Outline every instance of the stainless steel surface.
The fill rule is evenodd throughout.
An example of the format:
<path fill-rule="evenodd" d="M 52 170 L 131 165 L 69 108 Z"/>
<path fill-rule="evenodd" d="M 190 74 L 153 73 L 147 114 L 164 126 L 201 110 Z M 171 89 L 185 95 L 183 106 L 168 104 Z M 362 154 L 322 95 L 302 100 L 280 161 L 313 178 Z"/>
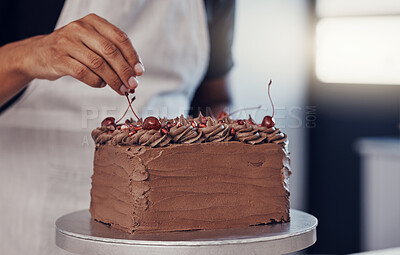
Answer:
<path fill-rule="evenodd" d="M 318 222 L 315 217 L 307 213 L 291 209 L 291 223 L 277 224 L 229 229 L 162 233 L 144 234 L 130 234 L 119 231 L 92 220 L 87 210 L 79 211 L 63 216 L 56 221 L 56 244 L 61 248 L 77 254 L 88 255 L 117 255 L 150 254 L 284 254 L 304 249 L 310 246 L 316 242 L 316 229 Z"/>

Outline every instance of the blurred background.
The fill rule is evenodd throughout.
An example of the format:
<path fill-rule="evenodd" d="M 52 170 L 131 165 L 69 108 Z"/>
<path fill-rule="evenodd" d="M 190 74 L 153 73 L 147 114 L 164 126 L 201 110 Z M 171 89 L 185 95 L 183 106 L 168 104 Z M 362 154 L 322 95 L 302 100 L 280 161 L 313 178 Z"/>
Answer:
<path fill-rule="evenodd" d="M 313 213 L 319 220 L 317 243 L 305 252 L 313 254 L 346 254 L 372 250 L 389 249 L 386 254 L 400 254 L 400 238 L 400 143 L 399 134 L 400 112 L 400 0 L 237 0 L 234 48 L 235 65 L 231 75 L 233 102 L 232 110 L 261 105 L 262 109 L 238 113 L 238 117 L 251 113 L 259 123 L 266 114 L 271 114 L 272 110 L 267 95 L 267 84 L 269 79 L 273 80 L 271 91 L 276 108 L 275 116 L 278 127 L 288 134 L 290 141 L 289 147 L 292 161 L 291 192 L 291 207 Z"/>

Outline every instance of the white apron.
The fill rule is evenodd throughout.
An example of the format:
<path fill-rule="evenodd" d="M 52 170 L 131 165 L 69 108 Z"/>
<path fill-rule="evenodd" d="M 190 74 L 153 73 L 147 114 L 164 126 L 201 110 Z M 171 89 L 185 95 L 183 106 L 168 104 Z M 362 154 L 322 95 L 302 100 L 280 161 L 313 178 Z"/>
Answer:
<path fill-rule="evenodd" d="M 127 103 L 125 97 L 119 96 L 108 87 L 101 89 L 91 88 L 70 77 L 63 77 L 56 81 L 34 80 L 20 100 L 15 105 L 0 116 L 0 216 L 1 220 L 0 241 L 0 254 L 15 255 L 24 255 L 69 254 L 56 247 L 54 243 L 55 227 L 54 223 L 57 218 L 69 212 L 88 208 L 90 200 L 90 179 L 92 171 L 94 144 L 90 136 L 91 130 L 100 124 L 101 120 L 108 115 L 118 117 L 126 109 Z M 95 13 L 105 18 L 127 33 L 142 59 L 147 72 L 139 79 L 139 87 L 136 91 L 136 99 L 134 106 L 142 116 L 150 115 L 174 117 L 187 111 L 192 97 L 205 72 L 208 62 L 209 46 L 205 12 L 202 0 L 114 0 L 67 0 L 57 23 L 57 28 L 91 13 Z"/>

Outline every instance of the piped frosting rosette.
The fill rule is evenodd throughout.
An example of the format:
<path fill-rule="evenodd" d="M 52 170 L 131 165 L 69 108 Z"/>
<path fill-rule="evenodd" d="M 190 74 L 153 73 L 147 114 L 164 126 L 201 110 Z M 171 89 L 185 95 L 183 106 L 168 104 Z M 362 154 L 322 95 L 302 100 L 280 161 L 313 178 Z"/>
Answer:
<path fill-rule="evenodd" d="M 237 120 L 231 119 L 227 116 L 218 120 L 212 117 L 205 117 L 201 115 L 196 118 L 186 118 L 182 115 L 174 119 L 169 119 L 163 118 L 159 120 L 161 124 L 161 130 L 156 130 L 152 129 L 148 130 L 143 129 L 140 121 L 127 120 L 125 124 L 113 126 L 100 127 L 92 131 L 92 137 L 96 144 L 101 144 L 110 143 L 114 145 L 138 145 L 154 147 L 164 147 L 170 144 L 185 144 L 215 142 L 222 142 L 237 141 L 254 145 L 264 143 L 273 143 L 282 145 L 282 147 L 286 147 L 287 141 L 287 136 L 275 127 L 269 128 L 256 124 L 250 116 L 248 120 Z"/>

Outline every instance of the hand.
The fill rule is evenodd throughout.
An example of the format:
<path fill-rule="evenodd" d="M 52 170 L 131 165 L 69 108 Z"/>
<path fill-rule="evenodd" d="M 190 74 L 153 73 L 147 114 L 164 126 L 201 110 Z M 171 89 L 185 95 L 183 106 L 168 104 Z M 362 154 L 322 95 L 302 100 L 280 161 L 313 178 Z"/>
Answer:
<path fill-rule="evenodd" d="M 63 76 L 69 75 L 93 87 L 103 87 L 107 84 L 120 95 L 123 95 L 131 89 L 135 89 L 138 84 L 136 77 L 143 74 L 144 68 L 138 55 L 131 43 L 127 35 L 121 30 L 104 19 L 94 14 L 90 14 L 80 19 L 72 22 L 48 35 L 34 37 L 25 42 L 25 60 L 22 68 L 29 77 L 42 79 L 55 80 Z"/>

